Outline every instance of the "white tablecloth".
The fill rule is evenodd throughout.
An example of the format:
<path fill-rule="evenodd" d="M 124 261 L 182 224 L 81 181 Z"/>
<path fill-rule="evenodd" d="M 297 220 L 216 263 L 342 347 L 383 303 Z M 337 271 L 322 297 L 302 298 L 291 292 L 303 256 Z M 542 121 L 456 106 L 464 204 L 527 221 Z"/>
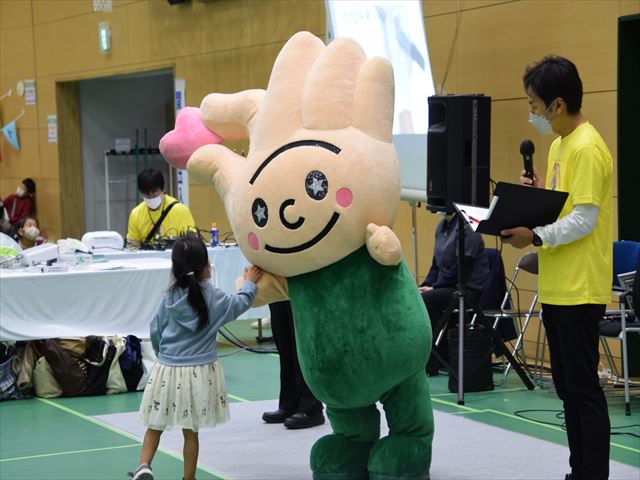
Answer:
<path fill-rule="evenodd" d="M 149 324 L 170 281 L 170 252 L 114 252 L 103 256 L 109 261 L 96 262 L 83 268 L 63 273 L 32 273 L 25 270 L 0 270 L 0 341 L 21 340 L 70 336 L 133 334 L 141 338 L 149 338 Z M 208 251 L 214 265 L 214 283 L 228 293 L 235 292 L 235 279 L 240 276 L 247 262 L 238 248 L 215 248 Z M 249 310 L 241 318 L 259 318 L 269 315 L 267 306 Z"/>

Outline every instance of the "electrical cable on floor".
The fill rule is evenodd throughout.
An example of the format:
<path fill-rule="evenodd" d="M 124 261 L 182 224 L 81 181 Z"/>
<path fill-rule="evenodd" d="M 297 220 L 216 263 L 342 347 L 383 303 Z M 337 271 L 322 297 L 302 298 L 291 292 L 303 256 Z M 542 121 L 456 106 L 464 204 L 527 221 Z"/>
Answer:
<path fill-rule="evenodd" d="M 640 438 L 640 435 L 636 433 L 628 432 L 615 432 L 611 431 L 611 435 L 628 435 L 633 437 Z M 627 428 L 640 427 L 640 425 L 636 424 L 632 424 L 634 425 L 619 426 L 615 427 L 611 426 L 611 430 L 615 430 L 620 429 Z"/>
<path fill-rule="evenodd" d="M 555 413 L 556 419 L 559 415 L 563 416 L 565 412 L 556 410 L 534 409 L 528 409 L 526 410 L 520 410 L 514 412 L 514 416 L 536 423 L 558 427 L 562 429 L 562 430 L 566 430 L 564 422 L 562 423 L 548 422 L 528 417 L 522 414 L 533 412 L 548 412 Z"/>
<path fill-rule="evenodd" d="M 514 411 L 514 416 L 536 423 L 547 425 L 555 426 L 560 428 L 564 431 L 566 431 L 566 426 L 564 422 L 561 423 L 549 422 L 538 420 L 526 416 L 522 413 L 537 412 L 551 412 L 555 413 L 555 417 L 561 420 L 564 420 L 564 411 L 554 410 L 533 409 Z M 613 430 L 628 428 L 640 427 L 637 423 L 632 425 L 616 426 L 611 426 L 610 429 L 611 430 L 610 435 L 626 435 L 638 438 L 640 438 L 640 435 L 632 432 L 613 432 Z"/>
<path fill-rule="evenodd" d="M 247 351 L 261 354 L 278 353 L 277 348 L 259 348 L 251 347 L 245 344 L 233 334 L 225 327 L 222 327 L 219 332 L 227 341 L 236 346 L 239 350 L 225 355 L 228 355 L 226 356 L 237 353 L 240 351 Z"/>

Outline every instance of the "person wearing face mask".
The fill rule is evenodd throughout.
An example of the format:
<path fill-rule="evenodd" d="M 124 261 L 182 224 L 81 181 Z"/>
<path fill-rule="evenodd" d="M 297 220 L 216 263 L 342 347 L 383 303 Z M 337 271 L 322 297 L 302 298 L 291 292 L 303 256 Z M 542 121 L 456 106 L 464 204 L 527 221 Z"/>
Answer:
<path fill-rule="evenodd" d="M 164 193 L 164 176 L 159 170 L 149 168 L 140 172 L 137 178 L 137 186 L 143 198 L 142 202 L 133 208 L 129 216 L 127 238 L 127 248 L 139 249 L 143 244 L 151 242 L 156 238 L 177 237 L 187 232 L 196 230 L 194 219 L 188 207 L 180 203 L 174 198 Z"/>
<path fill-rule="evenodd" d="M 44 240 L 39 229 L 38 222 L 34 217 L 25 217 L 18 222 L 16 226 L 17 228 L 15 238 L 22 250 L 30 248 L 40 244 L 44 242 Z"/>
<path fill-rule="evenodd" d="M 549 56 L 526 68 L 523 80 L 530 107 L 530 122 L 541 134 L 552 133 L 559 135 L 550 146 L 546 179 L 540 178 L 535 170 L 533 180 L 521 176 L 522 182 L 535 188 L 545 188 L 567 192 L 569 195 L 557 221 L 551 224 L 534 228 L 517 227 L 503 231 L 504 241 L 519 249 L 532 245 L 539 247 L 538 291 L 549 346 L 553 381 L 558 395 L 563 402 L 565 423 L 570 453 L 569 461 L 572 472 L 564 478 L 575 480 L 608 478 L 609 466 L 610 426 L 607 403 L 598 379 L 598 325 L 611 298 L 612 248 L 612 157 L 602 137 L 581 113 L 582 83 L 575 65 L 565 57 Z"/>
<path fill-rule="evenodd" d="M 5 213 L 1 228 L 4 233 L 9 234 L 14 233 L 16 224 L 22 219 L 35 213 L 35 198 L 36 186 L 34 180 L 30 178 L 25 178 L 17 188 L 15 193 L 8 196 L 0 202 L 0 208 L 3 208 Z"/>
<path fill-rule="evenodd" d="M 448 356 L 448 347 L 446 339 L 435 348 L 435 344 L 438 334 L 435 330 L 438 325 L 442 315 L 452 298 L 458 282 L 458 236 L 456 214 L 442 214 L 443 218 L 436 227 L 434 251 L 432 265 L 425 279 L 419 288 L 422 297 L 428 312 L 433 332 L 433 343 L 432 352 L 427 364 L 426 371 L 429 376 L 437 376 L 439 368 L 443 366 L 433 352 L 436 348 L 441 357 L 446 360 Z M 489 263 L 485 253 L 484 242 L 481 235 L 473 231 L 465 221 L 465 286 L 477 305 L 481 293 L 489 275 Z"/>

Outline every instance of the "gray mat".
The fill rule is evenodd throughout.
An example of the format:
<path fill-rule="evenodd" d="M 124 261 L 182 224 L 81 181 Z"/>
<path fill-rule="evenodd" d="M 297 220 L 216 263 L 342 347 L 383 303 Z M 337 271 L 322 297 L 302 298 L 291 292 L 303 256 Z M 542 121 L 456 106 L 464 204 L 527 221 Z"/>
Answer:
<path fill-rule="evenodd" d="M 471 420 L 463 416 L 443 413 L 435 411 L 436 432 L 434 440 L 431 480 L 539 480 L 562 479 L 569 470 L 568 462 L 569 448 Z M 232 480 L 296 480 L 311 479 L 309 464 L 309 451 L 315 440 L 331 431 L 329 424 L 305 430 L 287 430 L 281 424 L 269 425 L 261 421 L 262 412 L 278 408 L 275 401 L 231 403 L 231 421 L 215 428 L 201 431 L 199 465 L 219 473 Z M 146 428 L 139 424 L 136 413 L 101 415 L 94 418 L 142 438 Z M 610 478 L 618 480 L 639 480 L 640 469 L 612 461 Z M 173 429 L 162 435 L 160 448 L 182 454 L 182 433 Z M 383 435 L 388 431 L 383 417 Z"/>

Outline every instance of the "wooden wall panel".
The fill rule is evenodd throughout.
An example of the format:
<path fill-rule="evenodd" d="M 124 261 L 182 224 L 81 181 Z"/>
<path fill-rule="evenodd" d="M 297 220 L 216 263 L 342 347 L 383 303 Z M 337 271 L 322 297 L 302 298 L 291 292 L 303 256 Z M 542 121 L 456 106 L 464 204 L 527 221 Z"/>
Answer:
<path fill-rule="evenodd" d="M 248 26 L 251 33 L 250 39 L 256 44 L 278 42 L 284 43 L 290 36 L 299 31 L 309 31 L 324 39 L 326 27 L 324 2 L 301 2 L 294 0 L 287 0 L 280 2 L 262 2 L 249 0 L 246 1 L 248 13 Z"/>
<path fill-rule="evenodd" d="M 24 115 L 17 120 L 18 127 L 35 125 L 36 117 L 33 112 L 34 108 L 30 106 L 25 106 L 24 98 L 16 94 L 16 87 L 18 80 L 24 80 L 21 78 L 4 78 L 0 85 L 0 91 L 3 95 L 11 89 L 13 94 L 5 97 L 1 100 L 0 107 L 0 116 L 1 126 L 15 119 L 24 111 Z M 2 142 L 6 142 L 5 138 Z M 0 169 L 2 165 L 0 162 Z"/>
<path fill-rule="evenodd" d="M 638 4 L 638 0 L 618 0 L 619 7 L 618 12 L 618 16 L 624 16 L 638 13 L 640 7 Z"/>
<path fill-rule="evenodd" d="M 422 9 L 424 17 L 440 16 L 448 14 L 454 14 L 461 6 L 463 11 L 490 8 L 497 6 L 502 3 L 508 3 L 514 0 L 468 0 L 464 1 L 456 0 L 422 0 Z"/>
<path fill-rule="evenodd" d="M 36 207 L 36 214 L 41 228 L 49 241 L 55 241 L 60 238 L 65 238 L 70 236 L 77 238 L 72 230 L 61 230 L 61 225 L 65 225 L 61 220 L 61 190 L 59 181 L 56 179 L 38 179 L 37 184 Z M 72 196 L 74 192 L 70 192 Z"/>
<path fill-rule="evenodd" d="M 0 2 L 0 29 L 4 30 L 23 27 L 30 27 L 32 23 L 32 13 L 31 2 L 27 2 L 23 0 L 4 0 Z"/>
<path fill-rule="evenodd" d="M 35 24 L 52 23 L 59 21 L 65 20 L 71 17 L 83 16 L 93 13 L 93 2 L 90 0 L 85 1 L 71 0 L 40 0 L 33 2 L 33 19 Z"/>
<path fill-rule="evenodd" d="M 446 66 L 454 36 L 456 21 L 456 15 L 441 15 L 433 17 L 427 17 L 425 21 L 425 30 L 429 55 L 436 92 L 440 92 L 444 81 L 444 93 L 451 92 L 459 92 L 459 85 L 457 81 L 458 73 L 458 65 L 456 61 L 452 62 L 445 79 Z"/>
<path fill-rule="evenodd" d="M 0 70 L 3 78 L 9 77 L 14 78 L 34 78 L 35 72 L 33 59 L 34 51 L 34 45 L 31 25 L 22 27 L 11 27 L 0 30 Z"/>
<path fill-rule="evenodd" d="M 525 1 L 500 4 L 495 7 L 465 11 L 460 31 L 457 60 L 460 64 L 461 89 L 465 92 L 483 92 L 497 98 L 512 98 L 522 96 L 521 78 L 525 65 L 551 53 L 566 56 L 576 63 L 585 82 L 585 91 L 596 91 L 615 88 L 616 66 L 617 59 L 615 54 L 617 34 L 617 5 L 612 2 L 558 0 L 553 3 L 553 9 L 540 8 L 540 2 Z"/>
<path fill-rule="evenodd" d="M 80 72 L 84 70 L 92 70 L 102 66 L 109 61 L 106 55 L 101 55 L 98 50 L 98 37 L 97 22 L 93 21 L 92 15 L 83 15 L 63 19 L 59 21 L 41 24 L 36 26 L 36 36 L 38 45 L 37 56 L 37 66 L 38 74 L 44 76 L 57 76 L 64 73 Z"/>
<path fill-rule="evenodd" d="M 157 0 L 114 0 L 112 13 L 93 13 L 92 1 L 60 0 L 33 1 L 3 0 L 0 4 L 0 86 L 14 86 L 17 79 L 37 78 L 38 106 L 29 108 L 18 126 L 24 150 L 14 154 L 2 143 L 4 159 L 0 166 L 2 192 L 27 172 L 55 181 L 57 168 L 65 162 L 46 141 L 46 118 L 55 103 L 55 82 L 107 76 L 168 67 L 187 82 L 187 104 L 197 106 L 207 93 L 266 87 L 272 65 L 282 45 L 295 31 L 308 30 L 323 37 L 326 26 L 323 1 L 270 0 L 220 0 L 208 3 L 193 1 L 176 6 Z M 551 139 L 538 136 L 527 123 L 527 106 L 520 79 L 525 65 L 551 52 L 567 55 L 577 63 L 585 84 L 585 114 L 599 128 L 615 156 L 616 29 L 617 16 L 640 12 L 637 0 L 562 0 L 552 3 L 529 0 L 466 0 L 424 0 L 422 4 L 435 82 L 441 84 L 455 28 L 457 7 L 463 5 L 462 23 L 444 91 L 455 93 L 483 92 L 493 97 L 492 140 L 492 176 L 497 179 L 516 180 L 521 161 L 517 148 L 524 137 L 535 140 L 537 165 L 542 161 Z M 418 211 L 419 273 L 422 277 L 430 264 L 433 230 L 438 218 L 424 209 L 424 204 Z M 215 193 L 208 195 L 206 188 L 191 184 L 192 195 L 199 195 L 193 206 L 199 223 L 225 217 Z M 395 225 L 406 252 L 412 252 L 410 207 L 404 203 Z M 98 54 L 97 23 L 109 20 L 113 34 L 113 52 L 107 56 Z M 3 99 L 2 120 L 24 108 L 23 99 Z M 505 258 L 514 263 L 518 254 L 505 251 Z M 246 148 L 246 142 L 231 145 L 239 149 Z"/>
<path fill-rule="evenodd" d="M 42 128 L 46 128 L 47 124 L 47 115 L 51 114 L 55 114 L 56 110 L 55 83 L 49 79 L 40 77 L 37 83 L 38 100 L 36 105 L 37 109 L 32 108 L 30 109 L 34 116 L 33 120 L 35 126 Z"/>
<path fill-rule="evenodd" d="M 39 175 L 39 149 L 38 132 L 36 128 L 31 128 L 25 127 L 21 119 L 17 121 L 18 138 L 20 145 L 20 151 L 18 152 L 11 146 L 5 138 L 2 139 L 2 162 L 0 162 L 0 171 L 3 177 L 14 179 L 15 185 L 7 192 L 0 192 L 0 196 L 4 197 L 14 192 L 20 181 L 26 177 L 32 177 L 37 182 Z"/>
<path fill-rule="evenodd" d="M 65 237 L 81 238 L 84 233 L 84 212 L 82 142 L 82 137 L 80 129 L 80 95 L 78 82 L 62 82 L 57 84 L 55 92 L 58 116 L 58 154 L 60 159 L 59 166 L 59 189 L 58 193 L 61 222 L 60 229 Z M 55 195 L 55 188 L 51 188 L 51 194 Z"/>
<path fill-rule="evenodd" d="M 190 208 L 197 226 L 208 231 L 213 221 L 218 225 L 221 240 L 226 233 L 232 231 L 224 209 L 222 201 L 215 190 L 209 185 L 190 183 Z"/>
<path fill-rule="evenodd" d="M 125 18 L 130 19 L 127 23 L 124 31 L 118 33 L 123 37 L 119 40 L 124 42 L 129 55 L 128 61 L 132 65 L 142 62 L 148 62 L 149 59 L 153 58 L 151 54 L 152 48 L 151 35 L 151 31 L 156 30 L 156 26 L 152 24 L 149 11 L 152 6 L 147 2 L 134 2 L 128 4 L 123 9 Z"/>
<path fill-rule="evenodd" d="M 57 181 L 59 180 L 58 147 L 57 143 L 49 143 L 48 138 L 48 128 L 45 120 L 44 127 L 38 129 L 40 146 L 40 156 L 39 175 L 41 179 L 45 179 Z"/>

